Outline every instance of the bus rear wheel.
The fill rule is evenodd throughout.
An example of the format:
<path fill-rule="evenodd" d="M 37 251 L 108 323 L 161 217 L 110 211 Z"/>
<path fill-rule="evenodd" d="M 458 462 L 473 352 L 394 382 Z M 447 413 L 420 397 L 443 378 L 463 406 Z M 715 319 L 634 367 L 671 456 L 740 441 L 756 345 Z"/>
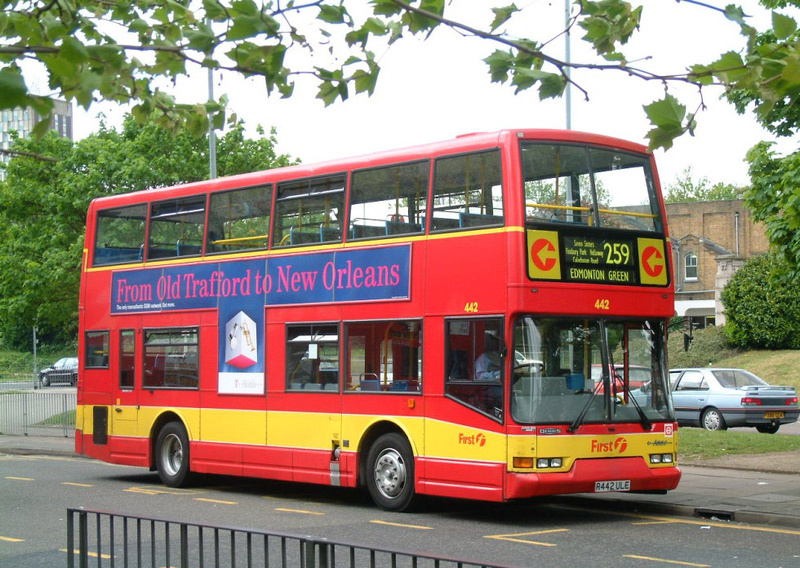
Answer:
<path fill-rule="evenodd" d="M 367 476 L 366 483 L 370 494 L 374 502 L 383 509 L 389 511 L 401 512 L 409 509 L 415 500 L 416 494 L 414 486 L 414 460 L 410 445 L 404 436 L 396 433 L 388 433 L 379 437 L 371 447 L 367 456 Z"/>
<path fill-rule="evenodd" d="M 170 487 L 179 487 L 185 484 L 189 475 L 189 445 L 188 436 L 183 425 L 178 422 L 169 422 L 160 431 L 156 443 L 156 464 L 159 476 L 163 483 Z"/>

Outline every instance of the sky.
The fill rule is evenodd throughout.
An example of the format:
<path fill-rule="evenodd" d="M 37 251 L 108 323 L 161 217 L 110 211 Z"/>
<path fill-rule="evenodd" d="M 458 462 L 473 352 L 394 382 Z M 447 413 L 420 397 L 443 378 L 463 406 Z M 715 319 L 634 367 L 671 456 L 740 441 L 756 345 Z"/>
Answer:
<path fill-rule="evenodd" d="M 227 94 L 230 110 L 243 119 L 254 137 L 256 125 L 277 128 L 278 151 L 311 163 L 449 139 L 461 134 L 521 128 L 565 128 L 567 112 L 564 99 L 540 101 L 537 92 L 531 89 L 515 94 L 512 86 L 492 84 L 484 60 L 496 47 L 481 40 L 464 38 L 449 29 L 438 29 L 426 40 L 406 37 L 392 46 L 375 50 L 382 70 L 373 96 L 357 95 L 328 107 L 314 97 L 316 88 L 310 81 L 299 79 L 291 99 L 268 95 L 262 82 L 229 74 L 215 74 L 214 95 Z M 625 49 L 630 60 L 647 57 L 646 68 L 666 73 L 684 71 L 691 63 L 709 63 L 726 50 L 740 50 L 745 43 L 737 27 L 718 12 L 683 0 L 647 0 L 640 30 Z M 695 136 L 682 136 L 669 151 L 655 152 L 663 186 L 673 183 L 689 167 L 694 178 L 739 185 L 749 184 L 744 154 L 758 141 L 773 139 L 750 115 L 738 115 L 730 104 L 720 99 L 720 89 L 705 89 L 702 96 L 707 108 L 699 113 Z M 641 107 L 662 97 L 665 88 L 658 82 L 645 83 L 618 73 L 585 70 L 573 72 L 572 78 L 588 93 L 588 101 L 578 89 L 572 88 L 571 119 L 572 129 L 618 137 L 645 144 L 649 124 Z M 563 29 L 565 5 L 563 0 L 523 0 L 516 3 L 523 11 L 511 32 L 540 40 L 553 38 Z M 489 7 L 503 3 L 480 0 L 460 1 L 448 17 L 485 28 L 492 16 Z M 86 112 L 78 110 L 75 121 L 75 138 L 82 138 L 97 129 L 97 114 L 102 111 L 112 125 L 122 117 L 118 106 L 94 105 Z M 206 100 L 208 73 L 200 68 L 189 79 L 178 82 L 173 93 L 183 102 L 200 102 Z M 739 2 L 759 30 L 770 26 L 770 15 L 753 0 Z M 572 62 L 588 61 L 591 55 L 579 29 L 570 41 Z M 693 111 L 701 101 L 694 87 L 672 86 L 668 88 Z M 560 38 L 554 40 L 549 52 L 556 57 L 565 57 L 565 41 Z M 797 148 L 797 139 L 781 141 L 777 147 L 781 153 Z M 709 4 L 722 7 L 728 0 L 705 0 Z"/>

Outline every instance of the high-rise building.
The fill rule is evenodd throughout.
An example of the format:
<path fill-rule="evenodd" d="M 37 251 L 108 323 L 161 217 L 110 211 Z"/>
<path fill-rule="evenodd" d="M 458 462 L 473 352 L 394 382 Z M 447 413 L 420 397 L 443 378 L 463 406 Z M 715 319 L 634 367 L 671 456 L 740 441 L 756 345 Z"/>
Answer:
<path fill-rule="evenodd" d="M 41 120 L 41 116 L 31 107 L 8 109 L 0 111 L 0 148 L 7 151 L 11 146 L 11 131 L 17 131 L 20 137 L 26 137 L 30 135 L 35 125 Z M 49 129 L 57 132 L 60 136 L 73 139 L 73 115 L 71 103 L 63 100 L 53 99 L 54 106 Z M 3 164 L 7 164 L 12 156 L 5 152 L 0 152 L 0 160 Z M 5 179 L 5 169 L 0 168 L 0 179 Z"/>

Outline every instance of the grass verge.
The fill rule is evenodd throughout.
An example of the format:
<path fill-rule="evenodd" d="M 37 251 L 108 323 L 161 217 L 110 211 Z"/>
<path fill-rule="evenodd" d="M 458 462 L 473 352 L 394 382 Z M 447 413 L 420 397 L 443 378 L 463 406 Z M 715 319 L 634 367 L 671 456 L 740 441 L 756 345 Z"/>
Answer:
<path fill-rule="evenodd" d="M 699 428 L 679 428 L 679 460 L 696 460 L 711 459 L 724 456 L 738 454 L 760 454 L 778 452 L 800 452 L 800 436 L 787 436 L 764 434 L 747 430 L 732 430 L 712 432 Z"/>

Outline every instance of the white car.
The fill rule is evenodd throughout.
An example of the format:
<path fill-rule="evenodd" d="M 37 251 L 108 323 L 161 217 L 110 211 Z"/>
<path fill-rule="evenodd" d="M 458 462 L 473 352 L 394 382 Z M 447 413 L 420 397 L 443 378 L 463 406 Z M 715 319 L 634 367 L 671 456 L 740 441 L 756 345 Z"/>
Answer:
<path fill-rule="evenodd" d="M 776 433 L 781 425 L 796 422 L 800 413 L 797 393 L 795 387 L 770 385 L 752 373 L 742 369 L 718 368 L 683 368 L 670 370 L 670 382 L 672 390 L 672 397 L 677 419 L 680 425 L 699 426 L 711 431 L 742 426 L 754 427 L 761 433 Z"/>

